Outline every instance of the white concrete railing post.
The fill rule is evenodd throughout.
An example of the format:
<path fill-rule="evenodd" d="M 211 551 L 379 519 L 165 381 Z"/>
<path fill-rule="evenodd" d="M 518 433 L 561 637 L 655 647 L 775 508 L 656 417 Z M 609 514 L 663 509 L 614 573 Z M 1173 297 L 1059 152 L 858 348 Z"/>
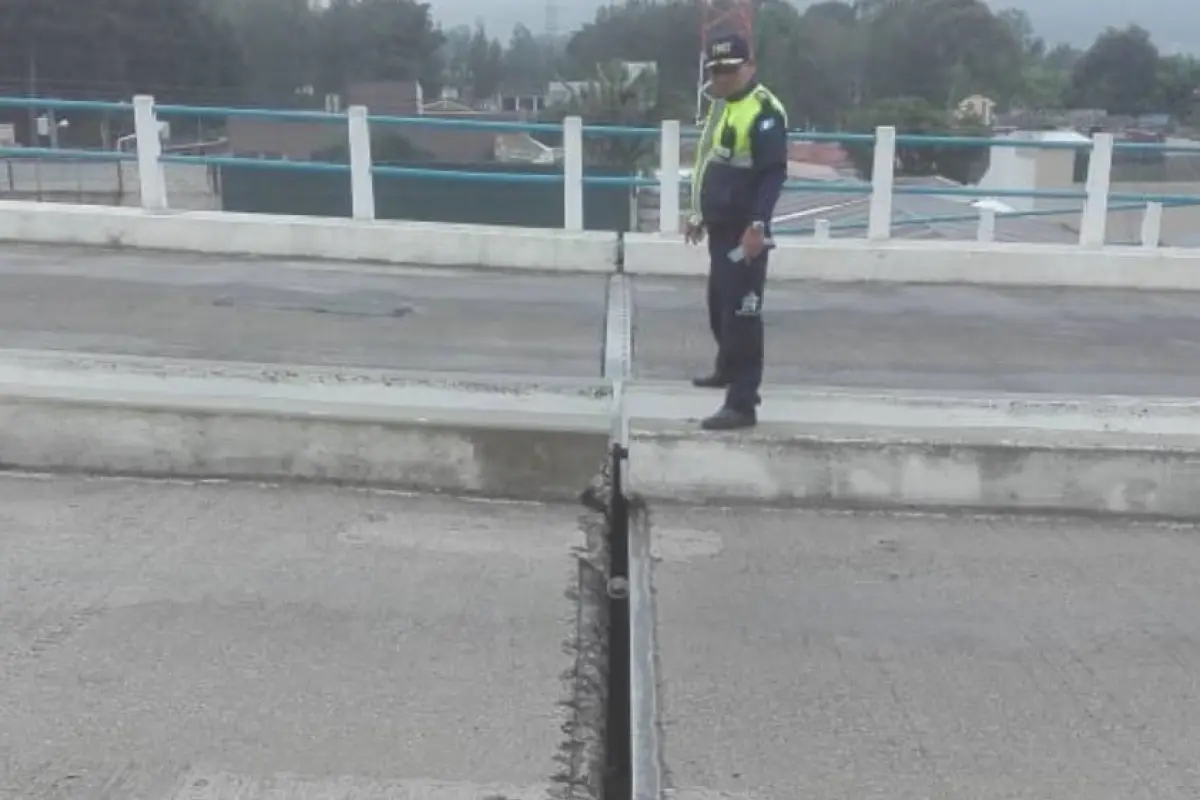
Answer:
<path fill-rule="evenodd" d="M 168 203 L 164 167 L 160 159 L 162 152 L 159 123 L 154 108 L 154 97 L 147 95 L 138 95 L 133 98 L 135 135 L 139 181 L 142 208 L 146 210 L 159 211 L 168 210 Z"/>
<path fill-rule="evenodd" d="M 994 242 L 996 231 L 996 213 L 994 209 L 990 208 L 984 208 L 980 210 L 977 234 L 977 241 L 982 242 Z"/>
<path fill-rule="evenodd" d="M 874 152 L 867 238 L 871 240 L 885 240 L 890 238 L 892 218 L 895 160 L 896 156 L 896 131 L 894 127 L 882 126 L 876 129 Z"/>
<path fill-rule="evenodd" d="M 583 165 L 583 128 L 582 119 L 576 115 L 563 119 L 563 132 L 564 208 L 564 229 L 574 231 L 584 230 Z"/>
<path fill-rule="evenodd" d="M 664 120 L 661 127 L 659 192 L 660 196 L 660 232 L 664 234 L 678 234 L 680 226 L 680 165 L 681 125 L 678 120 Z"/>
<path fill-rule="evenodd" d="M 1160 246 L 1163 206 L 1160 202 L 1151 202 L 1146 205 L 1143 217 L 1141 231 L 1141 246 L 1146 249 L 1156 249 Z"/>
<path fill-rule="evenodd" d="M 1080 229 L 1080 245 L 1091 247 L 1098 247 L 1105 245 L 1108 210 L 1108 198 L 1110 186 L 1114 138 L 1111 133 L 1096 133 L 1094 137 L 1088 164 L 1086 192 Z"/>
<path fill-rule="evenodd" d="M 376 213 L 372 168 L 371 140 L 368 119 L 368 111 L 365 106 L 358 105 L 349 107 L 347 113 L 352 209 L 353 219 L 368 221 L 374 220 Z"/>
<path fill-rule="evenodd" d="M 814 240 L 822 242 L 827 242 L 831 240 L 832 236 L 832 230 L 831 221 L 826 218 L 821 218 L 815 221 L 814 236 Z"/>

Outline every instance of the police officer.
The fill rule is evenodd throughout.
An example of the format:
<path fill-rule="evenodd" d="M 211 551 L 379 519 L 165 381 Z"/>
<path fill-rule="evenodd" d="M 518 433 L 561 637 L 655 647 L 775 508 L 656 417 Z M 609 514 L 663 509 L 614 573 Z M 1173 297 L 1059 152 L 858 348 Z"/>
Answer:
<path fill-rule="evenodd" d="M 707 232 L 710 263 L 708 286 L 708 314 L 718 351 L 714 373 L 693 380 L 697 387 L 726 389 L 725 403 L 718 411 L 700 424 L 706 430 L 729 430 L 756 425 L 764 356 L 764 335 L 761 315 L 773 210 L 787 176 L 787 116 L 782 104 L 766 87 L 757 82 L 748 44 L 742 36 L 732 35 L 713 40 L 705 54 L 712 101 L 696 156 L 693 184 L 693 214 L 685 231 L 689 243 L 699 243 Z"/>

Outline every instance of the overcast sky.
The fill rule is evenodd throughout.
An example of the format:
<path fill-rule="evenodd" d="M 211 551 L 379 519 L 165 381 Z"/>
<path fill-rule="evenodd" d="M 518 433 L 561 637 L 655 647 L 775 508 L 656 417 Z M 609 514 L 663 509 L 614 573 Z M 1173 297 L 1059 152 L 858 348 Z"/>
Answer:
<path fill-rule="evenodd" d="M 1109 26 L 1122 26 L 1134 22 L 1150 30 L 1161 50 L 1172 52 L 1190 52 L 1200 54 L 1200 0 L 1031 0 L 988 0 L 994 8 L 1016 7 L 1028 10 L 1040 34 L 1053 42 L 1066 41 L 1080 46 L 1089 44 L 1101 30 Z M 435 15 L 446 25 L 471 24 L 481 18 L 493 34 L 504 38 L 516 23 L 522 22 L 537 34 L 545 30 L 548 2 L 556 6 L 560 32 L 565 32 L 592 18 L 597 7 L 608 0 L 426 0 L 432 4 Z M 800 7 L 808 6 L 812 0 L 796 0 Z"/>

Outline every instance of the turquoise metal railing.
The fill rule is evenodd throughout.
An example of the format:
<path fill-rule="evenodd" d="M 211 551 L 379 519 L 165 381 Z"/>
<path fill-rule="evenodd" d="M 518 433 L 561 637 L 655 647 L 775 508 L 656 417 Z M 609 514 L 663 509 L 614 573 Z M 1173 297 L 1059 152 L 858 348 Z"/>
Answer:
<path fill-rule="evenodd" d="M 902 217 L 893 221 L 893 227 L 908 227 L 928 224 L 978 222 L 979 213 L 916 215 Z M 1003 212 L 997 215 L 998 219 L 1019 219 L 1079 215 L 1084 209 L 1079 206 L 1069 208 Z M 816 232 L 816 223 L 788 224 L 776 226 L 775 232 L 782 235 L 810 235 Z M 860 231 L 868 229 L 868 223 L 855 221 L 831 223 L 830 232 Z M 1128 202 L 1109 205 L 1109 211 L 1120 211 L 1145 209 L 1145 202 Z M 1200 196 L 1190 198 L 1185 202 L 1172 203 L 1168 205 L 1200 205 Z"/>
<path fill-rule="evenodd" d="M 159 120 L 244 118 L 346 126 L 348 114 L 317 111 L 162 104 L 153 106 Z M 418 127 L 477 130 L 487 132 L 561 135 L 565 129 L 559 123 L 464 119 L 448 117 L 367 115 L 367 124 L 384 128 Z M 260 159 L 234 155 L 191 155 L 163 153 L 158 159 L 163 163 L 203 165 L 214 167 L 244 167 L 273 171 L 348 173 L 352 167 L 344 163 Z M 428 169 L 416 166 L 372 166 L 371 173 L 383 176 L 408 176 L 439 180 L 502 183 L 563 184 L 566 173 L 498 173 L 463 170 Z M 1092 141 L 1071 141 L 901 134 L 894 136 L 896 145 L 919 147 L 993 147 L 1083 151 L 1092 148 Z M 1087 193 L 1081 190 L 1040 190 L 988 189 L 966 186 L 924 186 L 902 185 L 893 187 L 893 194 L 973 198 L 1025 198 L 1063 200 L 1085 200 Z M 133 103 L 29 97 L 0 97 L 0 109 L 131 115 L 136 107 Z M 103 162 L 136 161 L 136 153 L 72 148 L 0 147 L 0 158 Z M 1113 204 L 1111 211 L 1157 203 L 1167 206 L 1200 205 L 1200 196 L 1140 193 L 1109 193 L 1109 201 Z M 786 191 L 866 196 L 874 192 L 871 182 L 788 180 Z M 796 132 L 790 135 L 792 141 L 865 145 L 877 142 L 875 133 Z M 600 125 L 583 125 L 582 137 L 658 138 L 663 134 L 659 128 Z M 605 176 L 583 174 L 583 185 L 627 187 L 659 187 L 661 180 L 643 175 Z M 1133 142 L 1114 142 L 1113 151 L 1126 151 L 1200 154 L 1200 145 Z M 897 226 L 978 219 L 977 213 L 894 220 Z M 1080 208 L 1002 212 L 1001 219 L 1082 213 Z M 834 225 L 833 230 L 852 230 L 866 226 L 855 223 Z M 681 128 L 682 138 L 694 138 L 698 132 L 691 127 Z"/>

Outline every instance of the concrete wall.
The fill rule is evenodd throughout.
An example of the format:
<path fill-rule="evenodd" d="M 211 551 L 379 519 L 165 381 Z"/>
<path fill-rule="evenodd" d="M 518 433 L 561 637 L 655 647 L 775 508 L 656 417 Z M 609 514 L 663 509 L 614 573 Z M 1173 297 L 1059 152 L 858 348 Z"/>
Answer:
<path fill-rule="evenodd" d="M 148 212 L 138 209 L 0 201 L 0 241 L 146 248 L 201 253 L 463 267 L 607 274 L 622 260 L 627 273 L 664 276 L 700 276 L 707 273 L 706 249 L 686 246 L 678 235 L 627 234 L 520 228 L 204 212 Z M 1083 247 L 1078 246 L 919 240 L 782 239 L 772 257 L 772 279 L 841 282 L 936 283 L 1200 290 L 1200 248 Z"/>
<path fill-rule="evenodd" d="M 0 198 L 7 199 L 114 206 L 139 207 L 141 203 L 137 163 L 105 163 L 48 161 L 28 159 L 0 160 Z M 181 164 L 164 164 L 163 168 L 171 207 L 183 210 L 216 210 L 220 208 L 220 198 L 210 178 L 209 168 L 201 165 Z"/>
<path fill-rule="evenodd" d="M 1160 244 L 1167 246 L 1195 246 L 1200 238 L 1200 205 L 1163 207 Z M 1113 182 L 1110 191 L 1115 194 L 1186 195 L 1200 197 L 1200 182 Z M 1108 219 L 1108 242 L 1139 242 L 1144 211 L 1137 209 L 1110 212 Z M 1078 221 L 1072 218 L 1068 224 L 1074 229 L 1078 230 Z"/>
<path fill-rule="evenodd" d="M 994 147 L 991 152 L 988 169 L 978 184 L 981 189 L 1009 191 L 1035 188 L 1037 180 L 1036 154 L 1031 150 L 1009 147 Z M 1032 211 L 1035 207 L 1035 198 L 1004 198 L 1003 203 L 1018 211 Z"/>
<path fill-rule="evenodd" d="M 406 264 L 601 273 L 610 272 L 616 259 L 617 236 L 605 233 L 393 221 L 364 222 L 341 218 L 295 217 L 217 212 L 148 212 L 138 209 L 0 201 L 0 241 L 146 248 L 200 253 L 251 255 Z"/>
<path fill-rule="evenodd" d="M 1023 148 L 995 147 L 992 152 L 991 166 L 980 183 L 980 188 L 1006 190 L 1083 190 L 1083 185 L 1074 181 L 1075 152 L 1070 150 L 1034 150 Z M 1162 216 L 1159 244 L 1166 246 L 1195 246 L 1200 240 L 1200 205 L 1166 207 Z M 1109 194 L 1200 196 L 1200 181 L 1112 181 Z M 1116 244 L 1140 243 L 1144 208 L 1110 211 L 1107 220 L 1106 242 Z M 1083 201 L 1075 199 L 1014 198 L 1004 197 L 1002 202 L 1018 211 L 1078 209 Z M 1055 218 L 1071 231 L 1079 232 L 1081 215 L 1074 213 Z"/>
<path fill-rule="evenodd" d="M 1200 290 L 1200 250 L 1189 248 L 1144 249 L 1139 247 L 1084 248 L 1076 245 L 899 240 L 873 242 L 859 239 L 811 240 L 781 240 L 773 254 L 770 268 L 772 280 L 813 280 L 832 282 L 939 283 L 1001 285 L 1103 287 L 1116 288 Z M 631 234 L 624 239 L 625 268 L 634 274 L 701 275 L 706 268 L 706 251 L 684 245 L 679 238 L 652 234 Z"/>

